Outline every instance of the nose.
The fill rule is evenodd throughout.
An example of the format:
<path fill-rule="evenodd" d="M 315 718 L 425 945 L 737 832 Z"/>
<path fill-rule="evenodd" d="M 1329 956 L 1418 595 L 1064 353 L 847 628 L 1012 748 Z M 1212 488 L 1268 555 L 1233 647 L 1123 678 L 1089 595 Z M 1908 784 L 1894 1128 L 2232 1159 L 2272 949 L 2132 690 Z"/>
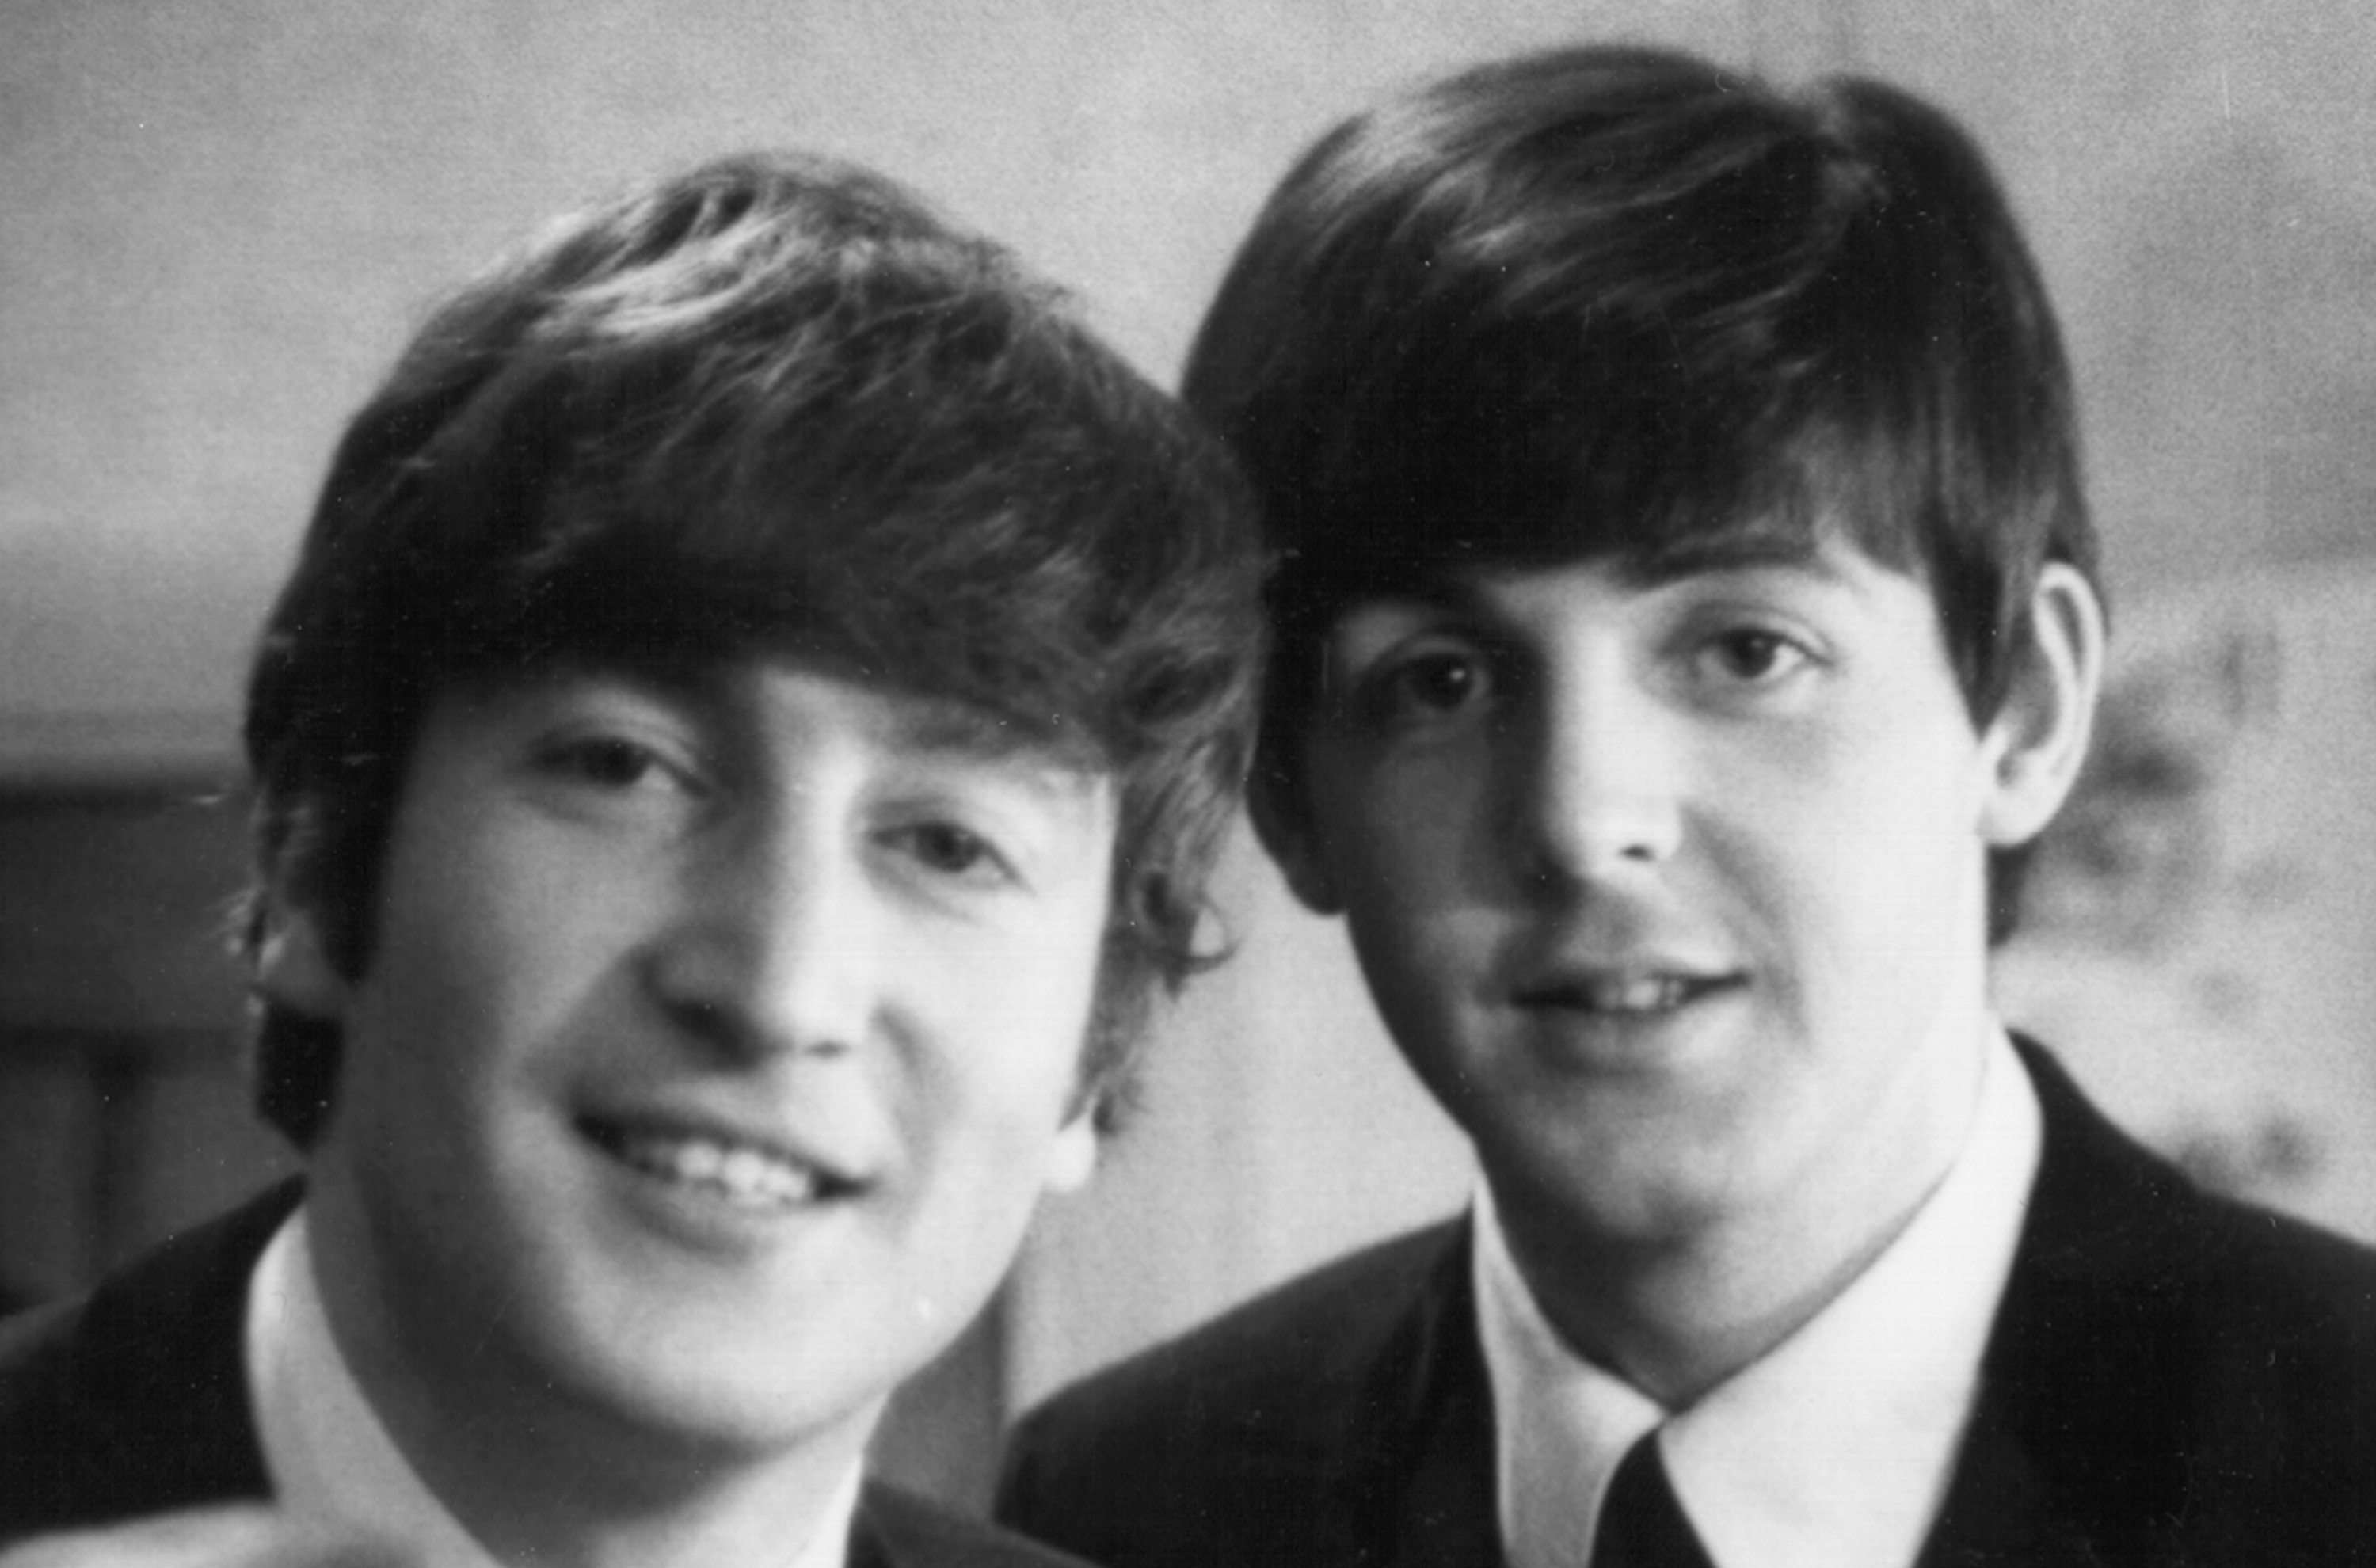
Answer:
<path fill-rule="evenodd" d="M 648 970 L 652 989 L 664 1011 L 688 1033 L 719 1051 L 746 1059 L 782 1055 L 836 1056 L 854 1051 L 869 1028 L 878 933 L 870 920 L 863 869 L 818 826 L 792 823 L 746 832 L 683 866 L 683 911 L 655 947 Z"/>
<path fill-rule="evenodd" d="M 1550 689 L 1538 711 L 1511 737 L 1515 754 L 1507 775 L 1519 866 L 1531 883 L 1569 885 L 1626 875 L 1670 860 L 1681 845 L 1683 828 L 1678 748 L 1653 699 L 1614 678 Z"/>

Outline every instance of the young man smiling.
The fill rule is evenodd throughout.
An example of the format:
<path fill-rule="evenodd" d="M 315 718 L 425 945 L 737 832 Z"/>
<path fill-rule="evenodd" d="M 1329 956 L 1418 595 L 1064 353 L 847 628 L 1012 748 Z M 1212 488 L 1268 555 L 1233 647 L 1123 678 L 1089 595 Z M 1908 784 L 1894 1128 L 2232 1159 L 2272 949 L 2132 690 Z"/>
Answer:
<path fill-rule="evenodd" d="M 2207 1195 L 2102 1121 L 2041 1046 L 2012 1038 L 1990 1012 L 1987 950 L 2011 925 L 2024 847 L 2056 812 L 2085 754 L 2105 638 L 2067 366 L 2045 290 L 1984 160 L 1950 121 L 1901 91 L 1850 79 L 1790 92 L 1659 50 L 1580 49 L 1493 64 L 1431 84 L 1333 129 L 1288 173 L 1233 264 L 1191 360 L 1186 393 L 1244 458 L 1282 562 L 1270 603 L 1278 646 L 1254 788 L 1256 826 L 1301 900 L 1344 916 L 1375 1002 L 1402 1053 L 1474 1145 L 1483 1179 L 1471 1214 L 1340 1262 L 1057 1399 L 1016 1435 L 1002 1509 L 1024 1527 L 1110 1564 L 1377 1564 L 2337 1562 L 2376 1560 L 2376 1259 L 2334 1238 Z"/>
<path fill-rule="evenodd" d="M 385 1539 L 438 1564 L 1016 1564 L 1051 1560 L 1036 1547 L 861 1481 L 861 1452 L 888 1393 L 957 1336 L 1005 1273 L 1040 1193 L 1083 1180 L 1150 996 L 1195 967 L 1201 892 L 1250 742 L 1258 557 L 1236 480 L 1214 446 L 1005 257 L 859 169 L 754 156 L 694 169 L 576 216 L 443 303 L 348 432 L 254 668 L 247 717 L 261 869 L 248 944 L 261 1011 L 260 1104 L 306 1154 L 306 1179 L 0 1339 L 0 1538 L 267 1498 L 282 1522 Z"/>

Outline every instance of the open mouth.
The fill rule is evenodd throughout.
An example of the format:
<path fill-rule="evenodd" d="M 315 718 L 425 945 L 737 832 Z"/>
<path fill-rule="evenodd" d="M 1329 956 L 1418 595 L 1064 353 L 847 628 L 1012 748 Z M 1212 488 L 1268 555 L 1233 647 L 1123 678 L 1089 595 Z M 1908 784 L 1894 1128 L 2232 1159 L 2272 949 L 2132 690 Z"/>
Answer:
<path fill-rule="evenodd" d="M 1520 993 L 1517 1000 L 1527 1007 L 1566 1010 L 1598 1016 L 1646 1018 L 1671 1014 L 1709 996 L 1736 988 L 1743 982 L 1737 976 L 1693 976 L 1666 973 L 1591 975 L 1531 988 Z"/>
<path fill-rule="evenodd" d="M 849 1196 L 859 1191 L 859 1183 L 771 1148 L 741 1139 L 674 1129 L 631 1126 L 588 1118 L 578 1123 L 587 1136 L 613 1158 L 647 1177 L 719 1196 L 733 1206 L 756 1210 L 790 1207 Z"/>

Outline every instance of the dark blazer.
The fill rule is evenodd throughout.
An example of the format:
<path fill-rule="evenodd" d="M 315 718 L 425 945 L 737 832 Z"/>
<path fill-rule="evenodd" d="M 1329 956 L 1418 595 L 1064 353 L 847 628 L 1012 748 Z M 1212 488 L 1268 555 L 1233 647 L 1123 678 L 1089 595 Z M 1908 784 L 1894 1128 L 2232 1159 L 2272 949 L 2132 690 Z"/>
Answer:
<path fill-rule="evenodd" d="M 2045 1051 L 2021 1042 L 2045 1114 L 2042 1160 L 2013 1270 L 1985 1354 L 1982 1392 L 1942 1511 L 1920 1560 L 1925 1568 L 1989 1563 L 2376 1564 L 2376 1253 L 2301 1224 L 2208 1194 L 2105 1122 Z M 1456 1219 L 1356 1253 L 1060 1395 L 1020 1424 L 1010 1447 L 998 1512 L 1016 1526 L 1118 1568 L 1217 1562 L 1256 1568 L 1497 1563 L 1491 1397 L 1475 1327 L 1466 1221 Z"/>
<path fill-rule="evenodd" d="M 294 1184 L 279 1188 L 214 1224 L 178 1238 L 86 1297 L 0 1323 L 0 1544 L 48 1530 L 115 1522 L 170 1508 L 269 1498 L 270 1489 L 246 1395 L 242 1351 L 245 1289 L 257 1256 L 299 1194 Z M 866 1483 L 851 1528 L 849 1568 L 1082 1568 L 1071 1559 L 883 1484 Z"/>

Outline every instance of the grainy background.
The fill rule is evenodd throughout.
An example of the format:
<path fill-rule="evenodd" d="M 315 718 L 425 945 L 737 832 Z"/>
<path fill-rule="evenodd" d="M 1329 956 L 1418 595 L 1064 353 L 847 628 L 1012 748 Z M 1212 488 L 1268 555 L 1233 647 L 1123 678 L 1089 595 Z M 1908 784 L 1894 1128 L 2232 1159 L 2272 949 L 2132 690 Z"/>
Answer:
<path fill-rule="evenodd" d="M 748 142 L 802 144 L 879 164 L 1069 283 L 1131 356 L 1168 383 L 1219 269 L 1270 181 L 1311 136 L 1384 87 L 1456 61 L 1571 37 L 1655 38 L 1787 75 L 1847 68 L 1895 77 L 1958 113 L 1996 156 L 2059 298 L 2081 375 L 2097 500 L 2120 601 L 2202 603 L 2206 584 L 2356 581 L 2376 475 L 2376 9 L 2351 0 L 1638 0 L 1588 5 L 1525 0 L 685 0 L 662 7 L 585 0 L 0 0 L 0 1272 L 46 1292 L 261 1177 L 272 1154 L 245 1132 L 232 1062 L 237 990 L 209 956 L 204 921 L 237 878 L 237 819 L 165 804 L 225 774 L 240 667 L 341 420 L 386 365 L 427 294 L 550 213 L 658 166 Z M 1291 910 L 1259 859 L 1239 845 L 1224 886 L 1242 956 L 1166 1027 L 1145 1121 L 1112 1151 L 1098 1191 L 1054 1212 L 956 1398 L 990 1413 L 1357 1238 L 1457 1201 L 1464 1158 L 1378 1035 L 1336 932 Z M 2376 1087 L 2356 1037 L 2307 1069 Z M 2322 1200 L 2340 1221 L 2376 1229 L 2358 1189 Z M 2343 776 L 2298 786 L 2312 796 L 2358 788 Z"/>

